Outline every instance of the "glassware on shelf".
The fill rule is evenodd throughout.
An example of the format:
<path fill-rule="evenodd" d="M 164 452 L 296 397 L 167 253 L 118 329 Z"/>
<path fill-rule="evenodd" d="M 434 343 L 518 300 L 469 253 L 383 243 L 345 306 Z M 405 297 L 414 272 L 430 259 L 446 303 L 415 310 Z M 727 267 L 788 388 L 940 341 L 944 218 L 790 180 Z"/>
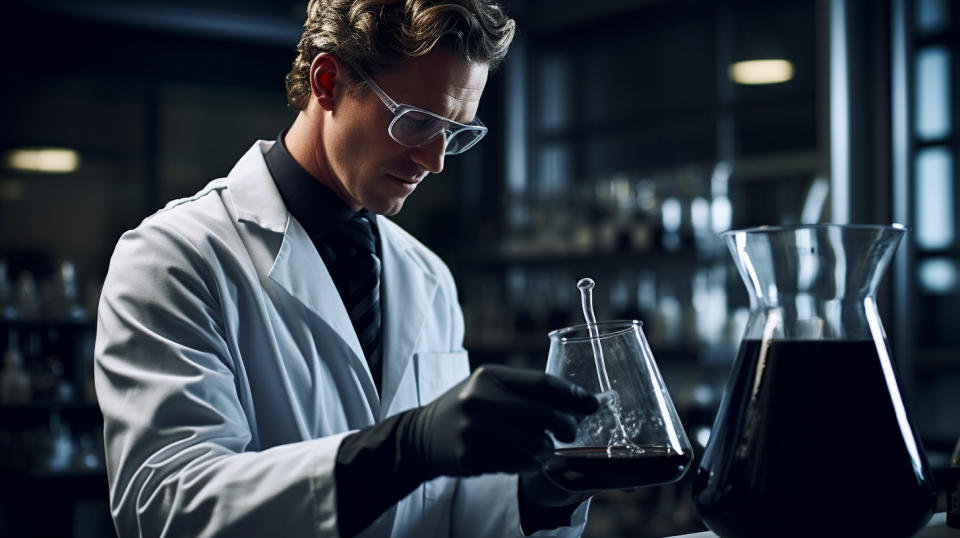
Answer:
<path fill-rule="evenodd" d="M 33 274 L 29 271 L 22 271 L 18 277 L 16 287 L 16 294 L 17 308 L 19 315 L 25 318 L 34 318 L 40 315 L 41 301 L 36 281 Z"/>
<path fill-rule="evenodd" d="M 101 454 L 98 450 L 97 443 L 92 434 L 88 433 L 84 433 L 79 435 L 73 460 L 71 466 L 76 469 L 95 470 L 103 467 L 103 463 L 101 460 Z"/>
<path fill-rule="evenodd" d="M 3 367 L 0 371 L 0 403 L 7 404 L 19 404 L 28 403 L 31 398 L 31 379 L 24 365 L 23 356 L 19 348 L 17 331 L 11 329 L 8 334 L 7 347 L 3 359 Z"/>
<path fill-rule="evenodd" d="M 717 241 L 716 235 L 711 231 L 711 219 L 710 215 L 711 207 L 710 203 L 705 197 L 697 196 L 690 203 L 689 213 L 694 243 L 697 251 L 707 254 L 711 252 Z"/>
<path fill-rule="evenodd" d="M 69 426 L 63 421 L 58 411 L 52 411 L 50 418 L 50 443 L 51 441 L 50 453 L 46 463 L 48 469 L 56 471 L 62 471 L 68 469 L 73 461 L 75 449 Z"/>
<path fill-rule="evenodd" d="M 654 327 L 651 338 L 655 344 L 675 349 L 679 348 L 683 342 L 684 324 L 684 307 L 676 293 L 673 284 L 665 279 L 661 278 L 657 286 L 657 304 L 652 316 L 650 324 Z"/>
<path fill-rule="evenodd" d="M 950 467 L 947 473 L 947 523 L 949 527 L 960 529 L 960 439 L 957 440 L 951 459 Z"/>
<path fill-rule="evenodd" d="M 53 402 L 65 402 L 73 400 L 74 387 L 66 378 L 66 368 L 60 357 L 60 332 L 54 327 L 48 327 L 46 339 L 42 339 L 39 332 L 31 332 L 28 360 L 32 365 L 33 381 L 33 396 L 35 400 L 41 400 Z"/>
<path fill-rule="evenodd" d="M 929 520 L 935 507 L 936 494 L 920 440 L 909 418 L 875 300 L 877 288 L 905 230 L 902 226 L 813 225 L 784 227 L 766 227 L 724 233 L 724 237 L 750 296 L 750 317 L 694 483 L 694 496 L 699 516 L 718 536 L 911 536 Z"/>
<path fill-rule="evenodd" d="M 661 245 L 663 249 L 669 252 L 679 251 L 682 247 L 682 241 L 680 232 L 683 219 L 683 211 L 681 202 L 677 198 L 669 197 L 664 199 L 661 208 L 661 224 L 662 228 Z"/>
<path fill-rule="evenodd" d="M 42 368 L 35 378 L 34 388 L 35 398 L 52 402 L 69 402 L 73 400 L 75 391 L 73 385 L 65 377 L 65 367 L 56 354 L 49 354 L 42 358 Z"/>
<path fill-rule="evenodd" d="M 7 263 L 5 259 L 0 259 L 0 318 L 5 318 L 9 319 L 16 318 L 18 314 L 13 286 L 11 282 Z"/>
<path fill-rule="evenodd" d="M 657 205 L 656 183 L 648 178 L 640 178 L 634 184 L 634 192 L 635 208 L 630 231 L 631 245 L 635 252 L 645 253 L 651 249 L 653 238 L 653 230 L 658 227 L 652 221 L 656 217 Z"/>
<path fill-rule="evenodd" d="M 55 296 L 52 307 L 54 316 L 76 319 L 81 319 L 86 317 L 86 312 L 79 298 L 79 288 L 74 263 L 68 260 L 64 260 L 60 265 L 59 270 L 55 277 Z"/>

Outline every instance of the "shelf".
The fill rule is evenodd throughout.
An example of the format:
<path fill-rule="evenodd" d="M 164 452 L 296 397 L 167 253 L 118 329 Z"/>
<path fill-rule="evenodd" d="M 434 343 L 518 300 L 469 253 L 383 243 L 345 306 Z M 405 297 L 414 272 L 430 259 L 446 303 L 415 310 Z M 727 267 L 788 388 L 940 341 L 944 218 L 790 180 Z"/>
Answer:
<path fill-rule="evenodd" d="M 31 413 L 56 411 L 99 412 L 99 407 L 97 403 L 91 402 L 65 402 L 43 401 L 34 401 L 29 403 L 17 404 L 0 404 L 0 415 L 16 413 Z"/>
<path fill-rule="evenodd" d="M 98 480 L 106 477 L 106 470 L 103 466 L 92 468 L 69 468 L 58 470 L 39 468 L 29 468 L 25 469 L 5 467 L 0 467 L 0 475 L 13 479 L 53 481 L 76 480 L 85 481 L 83 480 L 94 479 Z"/>
<path fill-rule="evenodd" d="M 13 318 L 9 317 L 0 317 L 0 327 L 22 329 L 55 328 L 86 329 L 95 329 L 96 325 L 96 321 L 94 317 L 87 316 L 82 318 L 64 317 L 17 317 Z"/>
<path fill-rule="evenodd" d="M 24 404 L 0 404 L 0 431 L 12 431 L 42 425 L 47 425 L 56 412 L 64 422 L 74 424 L 85 424 L 91 427 L 102 424 L 102 417 L 99 407 L 96 403 L 78 402 L 68 403 L 46 402 L 33 402 Z"/>
<path fill-rule="evenodd" d="M 106 499 L 109 493 L 106 469 L 102 466 L 92 468 L 72 467 L 60 470 L 41 468 L 22 468 L 0 467 L 0 482 L 3 486 L 0 490 L 0 503 L 13 507 L 19 507 L 28 510 L 34 510 L 42 506 L 47 510 L 58 509 L 67 512 L 70 506 L 78 500 L 89 499 Z M 44 504 L 36 504 L 38 500 L 42 500 Z"/>
<path fill-rule="evenodd" d="M 720 256 L 696 252 L 690 249 L 674 251 L 648 251 L 644 252 L 629 250 L 606 252 L 547 252 L 539 253 L 528 249 L 524 252 L 508 253 L 492 250 L 471 252 L 465 256 L 464 261 L 469 264 L 485 267 L 497 267 L 509 265 L 544 266 L 559 264 L 588 264 L 595 265 L 630 262 L 642 263 L 647 267 L 703 264 L 716 259 Z"/>
<path fill-rule="evenodd" d="M 730 177 L 732 181 L 766 181 L 792 175 L 808 175 L 812 176 L 824 169 L 824 160 L 819 151 L 813 150 L 805 151 L 801 150 L 739 156 L 734 162 L 733 173 Z"/>

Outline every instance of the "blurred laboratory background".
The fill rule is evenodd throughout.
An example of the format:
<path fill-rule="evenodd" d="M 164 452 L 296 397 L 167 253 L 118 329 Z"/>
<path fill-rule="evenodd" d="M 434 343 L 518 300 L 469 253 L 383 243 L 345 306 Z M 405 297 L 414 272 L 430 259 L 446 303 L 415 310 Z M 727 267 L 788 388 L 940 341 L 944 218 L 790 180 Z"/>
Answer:
<path fill-rule="evenodd" d="M 594 278 L 598 319 L 640 319 L 698 457 L 702 453 L 746 319 L 749 299 L 718 232 L 750 226 L 824 222 L 906 224 L 910 230 L 880 289 L 879 305 L 906 399 L 934 471 L 944 469 L 960 432 L 960 284 L 960 189 L 956 188 L 960 158 L 960 3 L 947 0 L 510 0 L 506 5 L 520 27 L 509 57 L 488 82 L 479 114 L 491 132 L 473 151 L 446 160 L 446 169 L 420 187 L 396 220 L 447 260 L 459 287 L 472 361 L 544 369 L 551 330 L 579 322 L 578 277 Z M 255 139 L 274 139 L 295 117 L 285 104 L 283 80 L 293 58 L 305 7 L 304 0 L 7 0 L 0 23 L 0 290 L 0 535 L 111 536 L 102 449 L 102 424 L 92 386 L 92 354 L 99 291 L 116 239 L 171 199 L 192 194 L 211 179 L 225 175 Z M 703 530 L 691 503 L 692 472 L 677 484 L 596 496 L 586 537 L 664 536 Z"/>

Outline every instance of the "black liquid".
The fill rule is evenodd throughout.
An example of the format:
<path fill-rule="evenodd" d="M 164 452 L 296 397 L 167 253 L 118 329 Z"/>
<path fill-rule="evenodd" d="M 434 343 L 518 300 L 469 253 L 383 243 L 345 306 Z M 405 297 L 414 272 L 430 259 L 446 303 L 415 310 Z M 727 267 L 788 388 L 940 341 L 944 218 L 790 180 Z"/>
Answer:
<path fill-rule="evenodd" d="M 888 383 L 874 341 L 824 340 L 774 340 L 762 358 L 760 340 L 743 341 L 709 443 L 693 486 L 697 511 L 708 527 L 722 537 L 827 536 L 835 535 L 905 537 L 914 534 L 931 518 L 937 497 L 918 436 L 894 404 L 899 393 L 895 382 Z"/>
<path fill-rule="evenodd" d="M 622 489 L 655 485 L 673 482 L 680 479 L 685 473 L 692 458 L 691 452 L 678 453 L 661 446 L 643 446 L 643 453 L 637 454 L 624 449 L 614 448 L 609 455 L 606 447 L 589 447 L 558 449 L 546 463 L 545 470 L 550 477 L 564 488 L 574 491 L 582 491 L 608 489 Z"/>

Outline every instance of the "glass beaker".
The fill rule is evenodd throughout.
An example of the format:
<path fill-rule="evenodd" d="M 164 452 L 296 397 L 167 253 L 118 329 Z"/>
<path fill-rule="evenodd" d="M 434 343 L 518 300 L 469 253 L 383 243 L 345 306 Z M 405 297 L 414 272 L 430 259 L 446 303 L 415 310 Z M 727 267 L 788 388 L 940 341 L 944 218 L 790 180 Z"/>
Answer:
<path fill-rule="evenodd" d="M 544 464 L 545 473 L 559 485 L 569 490 L 580 491 L 607 489 L 625 489 L 675 482 L 685 474 L 692 459 L 692 450 L 638 321 L 608 321 L 595 324 L 597 336 L 592 340 L 587 324 L 556 330 L 549 334 L 550 342 L 546 371 L 600 395 L 601 409 L 583 419 L 579 425 L 575 440 L 571 443 L 556 442 L 556 451 Z M 600 368 L 604 368 L 611 390 L 601 393 Z M 594 358 L 595 340 L 602 351 L 603 367 Z"/>
<path fill-rule="evenodd" d="M 875 299 L 877 286 L 905 231 L 903 226 L 813 225 L 758 228 L 722 233 L 750 295 L 751 314 L 693 487 L 697 512 L 709 528 L 722 537 L 799 536 L 911 536 L 929 520 L 935 507 L 935 490 L 920 441 L 908 417 Z"/>

